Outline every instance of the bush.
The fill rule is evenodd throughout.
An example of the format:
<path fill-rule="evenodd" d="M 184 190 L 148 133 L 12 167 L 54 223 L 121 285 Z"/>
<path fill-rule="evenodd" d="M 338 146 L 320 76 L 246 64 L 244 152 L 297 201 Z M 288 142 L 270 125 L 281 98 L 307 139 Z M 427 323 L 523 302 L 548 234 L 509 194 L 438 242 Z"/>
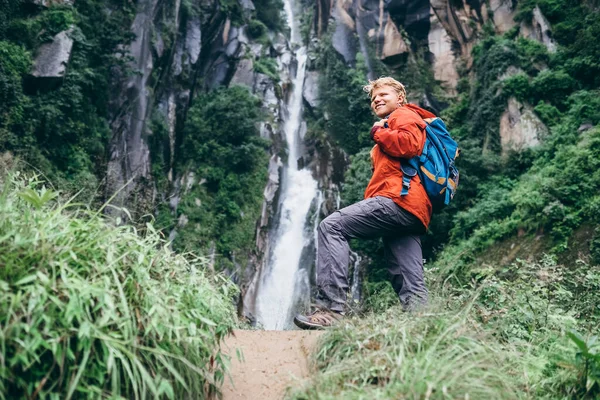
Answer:
<path fill-rule="evenodd" d="M 34 179 L 9 178 L 2 184 L 0 202 L 0 331 L 2 367 L 0 371 L 0 398 L 149 398 L 168 398 L 201 397 L 216 390 L 223 379 L 225 360 L 219 350 L 219 342 L 234 326 L 234 313 L 231 297 L 236 292 L 230 284 L 205 275 L 202 259 L 187 260 L 172 253 L 150 224 L 141 236 L 130 226 L 115 227 L 105 222 L 98 212 L 77 209 L 70 203 L 55 203 L 56 193 L 46 189 Z"/>
<path fill-rule="evenodd" d="M 521 73 L 513 76 L 507 79 L 503 82 L 504 86 L 503 90 L 508 96 L 512 96 L 516 97 L 520 101 L 524 101 L 528 100 L 531 92 L 529 78 L 525 73 Z"/>
<path fill-rule="evenodd" d="M 262 57 L 256 60 L 254 65 L 254 69 L 256 72 L 264 74 L 270 77 L 273 82 L 277 83 L 280 79 L 278 71 L 277 63 L 274 58 Z"/>
<path fill-rule="evenodd" d="M 319 78 L 319 93 L 325 119 L 325 128 L 329 136 L 335 140 L 340 147 L 350 154 L 355 154 L 364 147 L 372 145 L 372 141 L 369 134 L 374 118 L 370 109 L 368 96 L 362 89 L 366 81 L 366 70 L 353 68 L 346 64 L 341 56 L 332 46 L 331 39 L 327 38 L 323 41 L 318 60 L 319 68 L 323 72 Z"/>
<path fill-rule="evenodd" d="M 255 39 L 259 38 L 265 34 L 268 30 L 267 26 L 265 24 L 258 20 L 251 20 L 248 24 L 248 33 L 251 38 Z"/>
<path fill-rule="evenodd" d="M 533 92 L 537 99 L 547 99 L 552 103 L 558 107 L 564 106 L 568 97 L 577 87 L 577 82 L 565 72 L 560 70 L 556 71 L 552 70 L 545 70 L 541 72 L 532 80 L 531 85 Z"/>
<path fill-rule="evenodd" d="M 282 11 L 284 8 L 284 4 L 282 0 L 255 0 L 254 2 L 256 13 L 256 18 L 266 25 L 270 29 L 276 31 L 281 31 L 284 27 L 284 18 L 282 18 Z"/>
<path fill-rule="evenodd" d="M 176 156 L 178 173 L 188 175 L 188 170 L 198 178 L 186 191 L 177 209 L 177 215 L 172 216 L 167 226 L 159 226 L 165 229 L 173 229 L 178 222 L 178 234 L 173 244 L 176 250 L 200 252 L 206 254 L 214 252 L 218 253 L 217 268 L 222 269 L 231 264 L 234 259 L 242 265 L 252 252 L 255 224 L 260 216 L 263 190 L 267 180 L 268 156 L 266 150 L 269 142 L 259 137 L 258 124 L 261 117 L 260 101 L 244 87 L 234 86 L 199 95 L 189 111 L 181 145 Z M 185 222 L 179 223 L 180 218 Z"/>
<path fill-rule="evenodd" d="M 524 369 L 518 362 L 524 356 L 511 348 L 505 348 L 481 330 L 481 326 L 463 313 L 436 311 L 424 314 L 406 314 L 396 307 L 380 313 L 366 316 L 346 322 L 324 336 L 314 357 L 314 364 L 317 372 L 305 387 L 292 392 L 290 399 L 347 399 L 454 398 L 483 398 L 506 399 L 516 398 L 523 387 Z"/>

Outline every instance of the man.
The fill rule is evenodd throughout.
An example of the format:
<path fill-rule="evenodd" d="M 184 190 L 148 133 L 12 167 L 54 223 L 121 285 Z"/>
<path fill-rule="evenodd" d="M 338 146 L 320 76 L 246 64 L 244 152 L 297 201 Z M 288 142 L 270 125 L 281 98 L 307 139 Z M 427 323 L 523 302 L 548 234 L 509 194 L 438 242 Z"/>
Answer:
<path fill-rule="evenodd" d="M 329 327 L 337 322 L 343 317 L 348 287 L 349 240 L 355 238 L 371 238 L 382 237 L 392 284 L 404 309 L 410 311 L 427 302 L 427 290 L 424 283 L 422 252 L 420 236 L 426 232 L 431 216 L 432 206 L 418 176 L 413 177 L 408 195 L 401 196 L 402 184 L 401 158 L 408 159 L 421 154 L 426 139 L 424 118 L 435 118 L 433 114 L 413 104 L 407 104 L 405 87 L 390 76 L 371 81 L 363 89 L 370 94 L 372 111 L 381 119 L 372 126 L 371 135 L 376 144 L 371 151 L 373 174 L 365 192 L 365 200 L 336 211 L 321 222 L 318 229 L 317 282 L 318 290 L 316 310 L 312 314 L 295 316 L 294 323 L 302 329 L 321 329 Z"/>

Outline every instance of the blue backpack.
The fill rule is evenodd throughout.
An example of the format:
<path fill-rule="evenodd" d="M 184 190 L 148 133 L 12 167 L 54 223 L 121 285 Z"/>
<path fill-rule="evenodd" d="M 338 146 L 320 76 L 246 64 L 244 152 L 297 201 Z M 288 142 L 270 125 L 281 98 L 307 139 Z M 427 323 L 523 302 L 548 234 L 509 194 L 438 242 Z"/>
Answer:
<path fill-rule="evenodd" d="M 449 203 L 455 195 L 459 179 L 459 172 L 455 165 L 455 159 L 460 153 L 457 143 L 452 139 L 444 122 L 439 118 L 429 118 L 424 120 L 426 124 L 426 138 L 422 154 L 407 160 L 401 160 L 401 167 L 403 174 L 403 185 L 401 196 L 407 195 L 412 177 L 418 174 L 435 211 L 439 210 Z"/>

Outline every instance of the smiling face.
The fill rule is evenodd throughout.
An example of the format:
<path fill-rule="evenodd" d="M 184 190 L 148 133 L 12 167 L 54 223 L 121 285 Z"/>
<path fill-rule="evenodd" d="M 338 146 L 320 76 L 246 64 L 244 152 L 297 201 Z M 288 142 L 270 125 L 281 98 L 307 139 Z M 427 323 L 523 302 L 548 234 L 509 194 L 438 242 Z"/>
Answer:
<path fill-rule="evenodd" d="M 385 85 L 372 90 L 371 97 L 371 107 L 374 113 L 380 118 L 385 118 L 403 103 L 403 99 L 393 87 Z"/>

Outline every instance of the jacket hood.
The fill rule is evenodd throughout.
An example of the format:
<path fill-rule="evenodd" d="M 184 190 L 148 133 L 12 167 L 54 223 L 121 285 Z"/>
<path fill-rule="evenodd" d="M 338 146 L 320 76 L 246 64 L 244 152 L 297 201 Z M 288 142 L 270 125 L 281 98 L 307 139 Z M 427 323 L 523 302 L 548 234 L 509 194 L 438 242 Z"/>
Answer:
<path fill-rule="evenodd" d="M 431 118 L 436 118 L 436 115 L 414 104 L 407 104 L 403 106 L 406 107 L 411 110 L 417 113 L 420 117 L 424 119 Z"/>

